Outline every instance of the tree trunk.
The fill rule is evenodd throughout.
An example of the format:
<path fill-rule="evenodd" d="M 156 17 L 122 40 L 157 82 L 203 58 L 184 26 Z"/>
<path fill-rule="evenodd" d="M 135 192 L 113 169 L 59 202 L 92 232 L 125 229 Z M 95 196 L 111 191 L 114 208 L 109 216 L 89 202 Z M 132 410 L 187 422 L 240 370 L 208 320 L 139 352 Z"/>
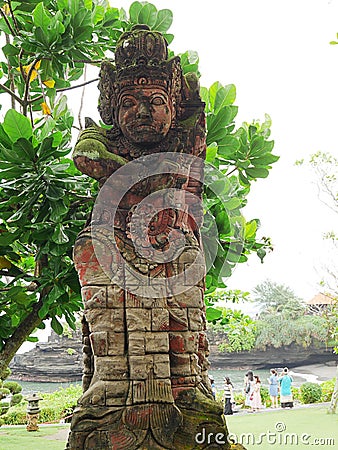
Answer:
<path fill-rule="evenodd" d="M 331 399 L 330 405 L 328 411 L 329 414 L 335 414 L 337 408 L 338 400 L 338 366 L 337 364 L 336 376 L 336 380 L 334 390 Z"/>
<path fill-rule="evenodd" d="M 43 302 L 41 297 L 40 300 L 34 305 L 32 310 L 27 316 L 21 323 L 11 337 L 8 338 L 3 348 L 0 353 L 0 380 L 5 376 L 5 372 L 8 366 L 18 350 L 21 346 L 26 340 L 29 335 L 38 327 L 42 321 L 38 314 L 38 312 L 41 307 Z"/>

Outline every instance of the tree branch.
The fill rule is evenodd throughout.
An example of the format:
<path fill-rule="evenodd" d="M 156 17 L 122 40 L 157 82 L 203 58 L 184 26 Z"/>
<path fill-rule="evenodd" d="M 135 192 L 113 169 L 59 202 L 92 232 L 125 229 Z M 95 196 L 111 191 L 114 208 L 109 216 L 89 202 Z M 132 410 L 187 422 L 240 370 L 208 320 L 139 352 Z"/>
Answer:
<path fill-rule="evenodd" d="M 20 31 L 17 21 L 12 8 L 11 1 L 12 0 L 8 0 L 9 9 L 13 20 L 13 21 L 16 31 L 15 35 L 16 34 Z"/>
<path fill-rule="evenodd" d="M 90 80 L 78 85 L 69 87 L 56 89 L 56 91 L 57 93 L 66 91 L 79 88 L 89 84 L 95 82 L 99 80 L 99 78 L 95 78 L 95 79 Z M 43 99 L 43 95 L 39 95 L 41 96 L 36 97 L 28 102 L 28 104 L 31 104 L 39 100 Z"/>
<path fill-rule="evenodd" d="M 33 72 L 33 70 L 37 70 L 35 67 L 38 62 L 41 59 L 39 58 L 35 58 L 35 59 L 31 65 L 27 74 L 27 78 L 25 84 L 25 89 L 23 103 L 22 105 L 23 109 L 23 115 L 27 116 L 27 108 L 29 104 L 30 104 L 28 99 L 29 95 L 29 89 L 31 76 Z"/>
<path fill-rule="evenodd" d="M 23 100 L 15 94 L 12 90 L 8 88 L 4 85 L 0 83 L 0 88 L 4 90 L 6 92 L 19 103 L 22 105 L 23 105 Z"/>
<path fill-rule="evenodd" d="M 17 34 L 13 28 L 12 27 L 5 13 L 1 7 L 0 9 L 0 13 L 3 18 L 5 21 L 9 29 L 14 36 L 17 35 Z"/>

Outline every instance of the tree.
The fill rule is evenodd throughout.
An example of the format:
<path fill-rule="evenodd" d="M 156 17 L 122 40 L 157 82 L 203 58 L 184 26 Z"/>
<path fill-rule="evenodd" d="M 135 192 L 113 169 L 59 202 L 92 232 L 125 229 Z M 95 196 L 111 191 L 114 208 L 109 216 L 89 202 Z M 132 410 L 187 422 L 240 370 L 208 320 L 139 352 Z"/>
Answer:
<path fill-rule="evenodd" d="M 82 307 L 80 288 L 72 262 L 72 248 L 76 235 L 82 229 L 96 193 L 96 185 L 78 172 L 69 158 L 74 117 L 67 103 L 66 91 L 96 81 L 79 82 L 87 65 L 99 66 L 102 60 L 113 54 L 119 35 L 136 23 L 144 23 L 164 34 L 170 44 L 174 36 L 167 33 L 172 21 L 172 13 L 168 10 L 157 11 L 155 6 L 146 2 L 135 2 L 131 5 L 128 16 L 124 10 L 109 6 L 108 1 L 90 0 L 33 0 L 22 2 L 3 0 L 0 4 L 0 31 L 6 43 L 2 49 L 0 93 L 8 96 L 11 104 L 0 127 L 0 168 L 3 182 L 0 193 L 1 226 L 0 233 L 0 374 L 7 366 L 18 349 L 37 327 L 44 328 L 44 319 L 51 319 L 51 325 L 58 334 L 62 333 L 61 317 L 75 329 L 75 315 Z M 271 244 L 269 238 L 257 239 L 258 219 L 246 221 L 239 209 L 246 204 L 251 182 L 268 176 L 272 164 L 279 159 L 272 154 L 274 142 L 269 139 L 271 122 L 268 115 L 264 123 L 244 124 L 236 130 L 234 120 L 238 110 L 234 104 L 236 93 L 234 85 L 224 86 L 217 82 L 208 89 L 202 88 L 201 93 L 206 105 L 208 139 L 207 160 L 217 168 L 206 173 L 205 209 L 209 212 L 205 219 L 206 257 L 210 259 L 208 249 L 216 250 L 216 259 L 210 262 L 210 269 L 206 278 L 207 292 L 211 293 L 219 286 L 224 286 L 224 277 L 229 276 L 236 263 L 246 261 L 248 253 L 255 252 L 262 261 Z M 198 74 L 198 58 L 195 52 L 187 52 L 181 55 L 183 68 L 190 83 L 196 82 L 193 73 Z M 209 229 L 216 222 L 218 229 L 216 242 L 208 241 Z"/>
<path fill-rule="evenodd" d="M 337 214 L 338 212 L 338 159 L 328 152 L 318 152 L 311 155 L 309 161 L 305 162 L 305 160 L 297 161 L 297 165 L 305 164 L 309 165 L 315 175 L 318 189 L 318 198 L 331 210 Z M 338 299 L 338 269 L 336 260 L 324 265 L 321 270 L 323 277 L 319 284 Z M 338 238 L 336 229 L 325 233 L 324 238 L 330 245 L 332 252 L 336 258 L 338 247 Z M 336 382 L 328 413 L 335 413 L 338 402 L 338 375 Z M 337 342 L 338 338 L 338 327 L 337 320 L 331 333 L 333 341 Z M 337 317 L 337 301 L 332 310 L 331 315 Z M 338 354 L 338 346 L 333 350 Z M 332 41 L 331 44 L 337 44 L 337 41 Z M 337 367 L 337 375 L 338 373 L 338 365 Z"/>
<path fill-rule="evenodd" d="M 219 350 L 223 352 L 232 352 L 249 351 L 254 347 L 256 334 L 256 323 L 247 315 L 242 313 L 241 311 L 218 307 L 217 309 L 221 314 L 221 318 L 220 320 L 209 325 L 209 329 L 216 332 L 220 332 L 225 335 L 225 339 L 219 346 Z"/>
<path fill-rule="evenodd" d="M 291 319 L 289 315 L 285 315 L 282 313 L 272 313 L 261 316 L 262 317 L 256 321 L 257 333 L 255 344 L 255 349 L 264 350 L 268 347 L 278 348 L 295 344 L 298 346 L 306 348 L 312 345 L 326 344 L 329 337 L 326 321 L 322 317 L 306 315 Z"/>
<path fill-rule="evenodd" d="M 253 297 L 262 307 L 260 314 L 261 317 L 268 315 L 280 314 L 292 318 L 296 318 L 305 312 L 305 307 L 302 300 L 297 296 L 292 289 L 287 286 L 268 280 L 266 280 L 255 287 L 253 291 Z"/>

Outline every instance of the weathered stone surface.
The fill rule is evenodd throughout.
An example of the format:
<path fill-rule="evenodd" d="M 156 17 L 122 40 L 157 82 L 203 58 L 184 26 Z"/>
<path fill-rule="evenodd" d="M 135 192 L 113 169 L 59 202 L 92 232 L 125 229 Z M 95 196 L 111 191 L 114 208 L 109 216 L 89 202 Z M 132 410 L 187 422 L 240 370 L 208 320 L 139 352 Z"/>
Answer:
<path fill-rule="evenodd" d="M 203 214 L 201 202 L 205 148 L 204 105 L 199 97 L 196 80 L 188 82 L 182 73 L 179 57 L 168 58 L 166 41 L 160 33 L 151 31 L 145 26 L 138 26 L 121 36 L 116 48 L 115 65 L 108 62 L 102 64 L 100 78 L 100 111 L 103 121 L 112 127 L 109 131 L 92 123 L 81 134 L 74 150 L 74 163 L 82 172 L 99 181 L 100 190 L 88 227 L 78 236 L 74 249 L 74 262 L 79 275 L 85 307 L 83 327 L 85 349 L 84 392 L 74 413 L 68 445 L 69 450 L 168 449 L 229 448 L 229 443 L 218 445 L 198 444 L 194 437 L 202 428 L 227 433 L 220 406 L 214 401 L 208 376 L 208 346 L 205 334 L 205 321 L 203 297 L 205 266 L 199 231 Z"/>

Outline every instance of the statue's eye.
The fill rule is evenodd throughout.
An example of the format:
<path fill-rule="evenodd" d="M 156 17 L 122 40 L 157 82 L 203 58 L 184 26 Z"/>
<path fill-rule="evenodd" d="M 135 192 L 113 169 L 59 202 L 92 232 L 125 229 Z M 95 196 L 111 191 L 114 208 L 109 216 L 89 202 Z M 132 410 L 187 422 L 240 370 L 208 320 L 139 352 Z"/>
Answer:
<path fill-rule="evenodd" d="M 125 98 L 122 102 L 122 106 L 128 108 L 129 108 L 135 105 L 135 101 L 132 100 L 134 99 L 129 98 Z"/>
<path fill-rule="evenodd" d="M 162 105 L 165 104 L 165 100 L 162 98 L 164 97 L 156 96 L 151 99 L 151 104 L 155 105 L 156 106 Z"/>

